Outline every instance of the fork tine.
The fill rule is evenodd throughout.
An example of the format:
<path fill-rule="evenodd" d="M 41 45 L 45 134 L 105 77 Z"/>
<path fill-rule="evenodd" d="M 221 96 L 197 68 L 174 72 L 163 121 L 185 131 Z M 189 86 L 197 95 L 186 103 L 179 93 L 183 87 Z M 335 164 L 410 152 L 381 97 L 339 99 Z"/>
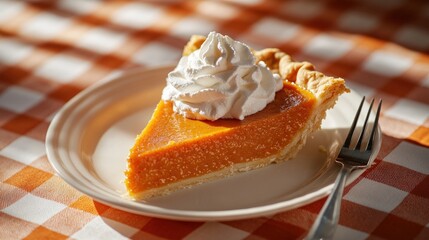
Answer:
<path fill-rule="evenodd" d="M 368 144 L 366 148 L 366 150 L 371 151 L 372 149 L 373 142 L 375 133 L 378 126 L 379 115 L 381 110 L 382 101 L 381 98 L 378 104 L 376 115 L 374 120 L 374 124 L 372 129 Z"/>
<path fill-rule="evenodd" d="M 368 120 L 371 113 L 372 107 L 373 107 L 374 99 L 372 99 L 372 100 L 369 107 L 365 120 L 362 127 L 361 134 L 359 136 L 355 149 L 358 149 L 358 151 L 361 147 L 363 139 L 367 125 Z"/>
<path fill-rule="evenodd" d="M 362 107 L 365 100 L 365 95 L 362 99 L 357 111 L 354 119 L 349 131 L 348 135 L 344 144 L 343 147 L 349 147 L 351 142 L 356 125 L 359 118 Z"/>

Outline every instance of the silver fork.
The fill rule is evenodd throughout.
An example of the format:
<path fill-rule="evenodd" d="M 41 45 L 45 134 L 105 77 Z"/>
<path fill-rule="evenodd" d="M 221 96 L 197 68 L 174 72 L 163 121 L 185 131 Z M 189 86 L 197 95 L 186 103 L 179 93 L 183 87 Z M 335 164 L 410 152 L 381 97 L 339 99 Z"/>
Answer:
<path fill-rule="evenodd" d="M 309 232 L 306 239 L 332 239 L 338 222 L 343 191 L 346 179 L 352 171 L 358 168 L 367 168 L 373 148 L 375 133 L 378 126 L 378 122 L 382 101 L 379 101 L 373 126 L 370 132 L 369 140 L 367 140 L 366 146 L 363 146 L 364 142 L 365 134 L 369 117 L 371 113 L 374 102 L 374 100 L 372 100 L 363 124 L 362 129 L 356 144 L 353 148 L 352 143 L 351 145 L 353 135 L 366 97 L 363 97 L 356 114 L 346 139 L 336 160 L 342 166 L 340 172 L 335 181 L 333 189 L 330 195 Z"/>

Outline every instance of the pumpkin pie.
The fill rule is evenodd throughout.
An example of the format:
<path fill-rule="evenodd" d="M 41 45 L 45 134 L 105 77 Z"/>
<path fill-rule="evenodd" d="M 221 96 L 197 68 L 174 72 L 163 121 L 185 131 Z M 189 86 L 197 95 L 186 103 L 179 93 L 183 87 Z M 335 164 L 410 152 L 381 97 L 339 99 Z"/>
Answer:
<path fill-rule="evenodd" d="M 275 94 L 275 99 L 262 110 L 246 117 L 242 120 L 232 119 L 219 119 L 214 121 L 190 119 L 174 112 L 172 102 L 161 100 L 158 104 L 149 123 L 136 139 L 128 158 L 128 164 L 125 183 L 130 196 L 135 199 L 146 199 L 151 197 L 165 195 L 175 191 L 213 180 L 220 179 L 242 172 L 260 168 L 276 162 L 282 162 L 294 157 L 303 146 L 311 133 L 319 129 L 328 109 L 333 107 L 339 95 L 348 91 L 342 78 L 330 77 L 318 72 L 310 62 L 296 62 L 287 54 L 277 49 L 272 48 L 252 52 L 258 61 L 263 61 L 272 72 L 280 75 L 283 82 L 283 88 Z M 202 36 L 193 36 L 185 47 L 183 54 L 188 55 L 200 48 L 206 37 Z"/>

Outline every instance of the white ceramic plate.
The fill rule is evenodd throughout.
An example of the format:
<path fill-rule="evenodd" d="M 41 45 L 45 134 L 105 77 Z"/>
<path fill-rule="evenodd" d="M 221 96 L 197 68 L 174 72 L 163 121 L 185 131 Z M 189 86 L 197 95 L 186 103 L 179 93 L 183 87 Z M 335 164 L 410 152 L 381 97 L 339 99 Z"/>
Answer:
<path fill-rule="evenodd" d="M 342 96 L 334 109 L 330 110 L 321 130 L 314 135 L 295 159 L 268 167 L 174 193 L 168 196 L 141 202 L 128 199 L 123 182 L 127 155 L 136 135 L 145 127 L 160 96 L 165 83 L 165 78 L 172 66 L 150 69 L 140 69 L 128 72 L 110 81 L 106 81 L 84 90 L 65 105 L 54 118 L 48 130 L 46 144 L 48 159 L 60 176 L 73 187 L 96 200 L 117 208 L 134 213 L 179 220 L 193 220 L 198 221 L 239 219 L 267 215 L 301 206 L 312 202 L 325 196 L 330 192 L 339 169 L 337 165 L 333 163 L 333 159 L 344 139 L 352 120 L 361 97 L 354 92 Z M 379 131 L 376 137 L 376 148 L 373 158 L 377 155 L 380 145 L 381 135 Z M 364 171 L 359 170 L 352 173 L 348 180 L 349 184 Z"/>

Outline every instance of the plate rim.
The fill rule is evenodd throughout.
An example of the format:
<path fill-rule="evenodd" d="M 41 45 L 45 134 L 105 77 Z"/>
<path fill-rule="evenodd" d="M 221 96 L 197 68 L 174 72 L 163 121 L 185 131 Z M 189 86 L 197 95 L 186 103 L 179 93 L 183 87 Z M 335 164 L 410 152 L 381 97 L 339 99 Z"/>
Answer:
<path fill-rule="evenodd" d="M 207 211 L 170 209 L 134 201 L 122 198 L 128 202 L 114 200 L 110 196 L 95 194 L 85 187 L 74 184 L 74 181 L 69 176 L 56 157 L 55 142 L 59 142 L 57 129 L 61 126 L 62 119 L 66 119 L 68 112 L 72 110 L 74 106 L 84 99 L 88 94 L 101 88 L 107 88 L 124 78 L 128 78 L 136 74 L 143 74 L 149 72 L 163 71 L 174 68 L 174 65 L 163 65 L 155 67 L 141 67 L 127 70 L 113 76 L 105 78 L 82 90 L 60 108 L 49 125 L 46 135 L 45 146 L 47 158 L 56 173 L 69 185 L 80 192 L 94 199 L 111 207 L 136 214 L 173 220 L 190 221 L 219 221 L 244 219 L 263 216 L 300 207 L 318 200 L 326 196 L 331 192 L 334 182 L 315 191 L 287 200 L 260 206 L 246 208 L 225 210 L 213 210 Z M 380 125 L 378 125 L 376 133 L 377 147 L 374 152 L 374 159 L 378 154 L 382 142 Z M 346 186 L 357 179 L 365 170 L 358 169 L 353 172 L 347 180 Z M 350 94 L 355 95 L 361 98 L 361 96 L 352 90 Z M 131 203 L 133 208 L 129 207 Z"/>

